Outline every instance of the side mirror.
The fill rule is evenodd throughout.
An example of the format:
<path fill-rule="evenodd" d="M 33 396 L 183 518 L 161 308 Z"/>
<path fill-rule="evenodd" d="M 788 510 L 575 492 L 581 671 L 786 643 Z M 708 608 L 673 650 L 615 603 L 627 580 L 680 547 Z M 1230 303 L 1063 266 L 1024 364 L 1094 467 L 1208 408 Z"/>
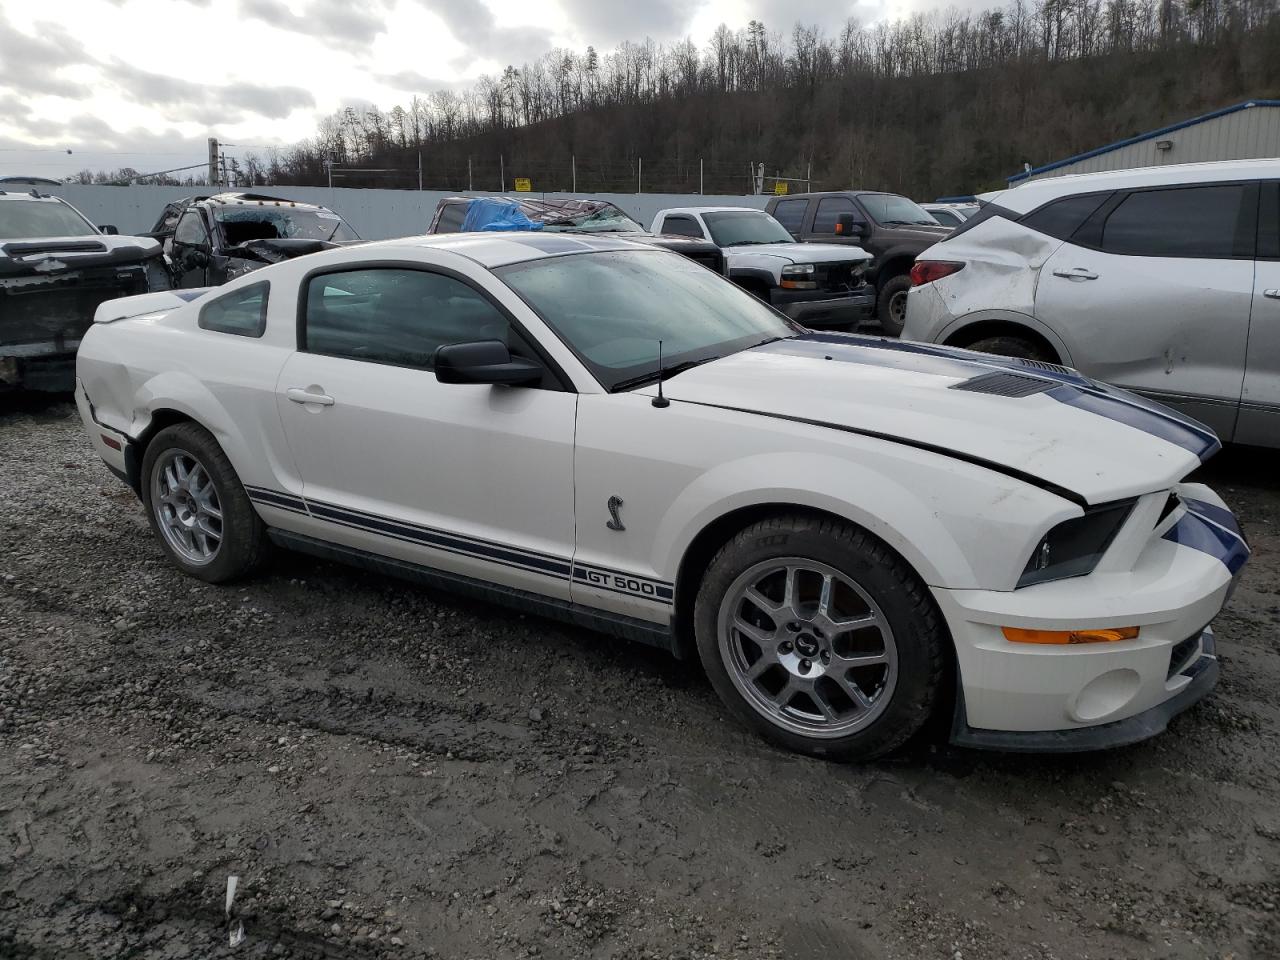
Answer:
<path fill-rule="evenodd" d="M 523 385 L 539 381 L 543 375 L 543 369 L 539 364 L 520 358 L 513 358 L 505 343 L 497 339 L 441 345 L 435 352 L 432 363 L 438 382 L 446 383 Z"/>
<path fill-rule="evenodd" d="M 103 235 L 118 235 L 119 233 L 118 228 L 114 225 L 104 224 L 97 227 Z"/>
<path fill-rule="evenodd" d="M 865 227 L 861 223 L 857 222 L 852 214 L 848 213 L 838 215 L 835 231 L 836 235 L 848 237 L 860 237 L 864 235 L 865 231 Z"/>

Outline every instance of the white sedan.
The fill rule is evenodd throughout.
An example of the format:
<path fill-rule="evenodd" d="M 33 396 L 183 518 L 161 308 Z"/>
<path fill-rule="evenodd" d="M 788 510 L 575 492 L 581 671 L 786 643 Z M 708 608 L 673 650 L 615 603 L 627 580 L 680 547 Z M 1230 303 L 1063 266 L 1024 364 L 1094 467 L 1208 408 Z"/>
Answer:
<path fill-rule="evenodd" d="M 1220 445 L 1200 424 L 1059 367 L 886 339 L 809 333 L 737 287 L 686 258 L 612 238 L 533 234 L 435 235 L 328 251 L 265 268 L 214 290 L 152 294 L 104 303 L 78 353 L 78 407 L 96 451 L 139 494 L 162 549 L 184 573 L 215 583 L 258 569 L 272 545 L 348 561 L 698 656 L 728 709 L 769 738 L 794 750 L 833 758 L 866 759 L 899 747 L 946 704 L 953 742 L 1009 750 L 1082 750 L 1150 737 L 1212 687 L 1219 673 L 1210 628 L 1249 552 L 1229 509 L 1209 488 L 1183 479 Z"/>

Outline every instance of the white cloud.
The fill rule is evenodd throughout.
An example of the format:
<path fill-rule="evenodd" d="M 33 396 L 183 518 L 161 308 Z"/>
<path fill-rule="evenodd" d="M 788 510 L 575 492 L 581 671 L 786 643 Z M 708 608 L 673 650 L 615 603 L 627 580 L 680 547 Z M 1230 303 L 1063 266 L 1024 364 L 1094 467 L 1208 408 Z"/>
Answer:
<path fill-rule="evenodd" d="M 590 43 L 603 53 L 625 40 L 670 42 L 688 36 L 701 46 L 721 21 L 737 29 L 762 18 L 770 29 L 787 34 L 796 19 L 817 23 L 833 34 L 848 15 L 865 24 L 892 13 L 900 16 L 932 0 L 168 0 L 72 0 L 44 9 L 25 0 L 0 0 L 0 174 L 68 175 L 84 167 L 158 169 L 202 161 L 207 136 L 256 147 L 291 144 L 314 134 L 318 120 L 350 102 L 371 102 L 387 107 L 436 88 L 463 88 L 480 76 L 536 57 L 556 46 L 582 50 Z"/>

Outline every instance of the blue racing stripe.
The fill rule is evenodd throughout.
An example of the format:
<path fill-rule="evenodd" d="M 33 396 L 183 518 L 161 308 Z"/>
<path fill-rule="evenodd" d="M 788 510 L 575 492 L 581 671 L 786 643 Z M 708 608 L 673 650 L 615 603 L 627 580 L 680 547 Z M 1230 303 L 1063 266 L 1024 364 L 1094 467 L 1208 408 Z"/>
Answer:
<path fill-rule="evenodd" d="M 1165 540 L 1200 551 L 1221 561 L 1233 577 L 1243 566 L 1250 556 L 1250 550 L 1240 537 L 1209 521 L 1189 509 L 1163 536 Z"/>
<path fill-rule="evenodd" d="M 1065 384 L 1049 391 L 1046 395 L 1063 403 L 1129 426 L 1172 443 L 1194 454 L 1203 462 L 1221 449 L 1221 443 L 1211 430 L 1158 405 L 1127 394 L 1117 395 L 1097 389 L 1087 390 Z"/>
<path fill-rule="evenodd" d="M 1233 513 L 1228 509 L 1203 501 L 1184 497 L 1180 500 L 1190 511 L 1214 523 L 1227 529 L 1244 539 L 1243 533 Z"/>

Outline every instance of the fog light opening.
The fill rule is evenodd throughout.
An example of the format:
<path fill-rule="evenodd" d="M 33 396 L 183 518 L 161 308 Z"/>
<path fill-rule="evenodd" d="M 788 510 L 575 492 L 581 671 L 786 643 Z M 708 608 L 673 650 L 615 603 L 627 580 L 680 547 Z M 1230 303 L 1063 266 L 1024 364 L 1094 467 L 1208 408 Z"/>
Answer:
<path fill-rule="evenodd" d="M 1045 644 L 1056 645 L 1118 642 L 1139 637 L 1140 627 L 1126 627 L 1096 628 L 1058 631 L 1008 627 L 1003 627 L 1002 632 L 1006 640 L 1016 643 Z"/>

